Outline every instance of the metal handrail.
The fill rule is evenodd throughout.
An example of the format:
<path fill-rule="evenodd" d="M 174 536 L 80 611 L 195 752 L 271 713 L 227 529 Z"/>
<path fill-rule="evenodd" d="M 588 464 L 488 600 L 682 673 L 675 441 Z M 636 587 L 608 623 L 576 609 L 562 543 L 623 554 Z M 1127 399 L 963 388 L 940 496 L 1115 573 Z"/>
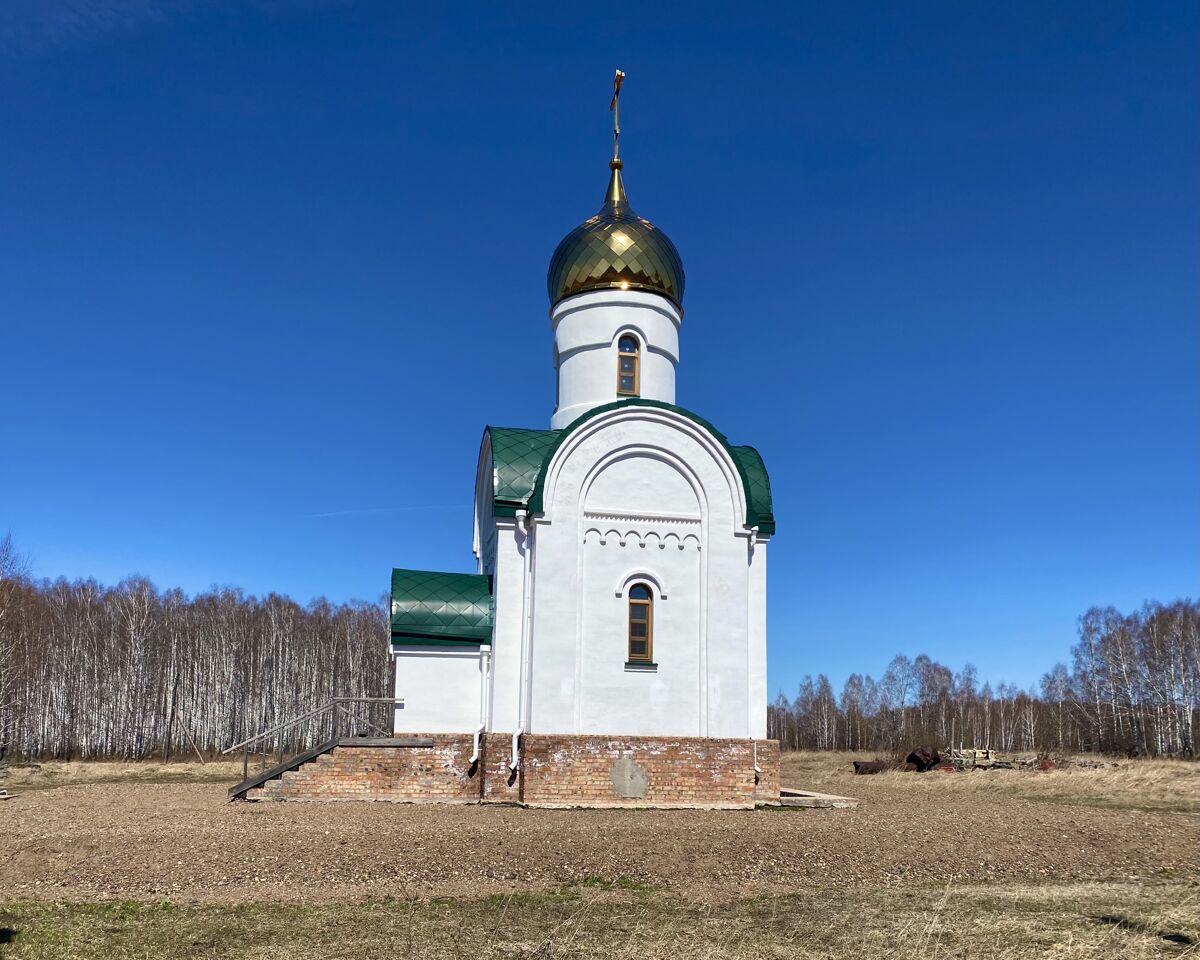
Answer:
<path fill-rule="evenodd" d="M 283 737 L 279 736 L 284 730 L 322 715 L 335 711 L 347 715 L 351 719 L 388 736 L 393 735 L 366 719 L 356 717 L 344 704 L 376 703 L 381 704 L 404 705 L 404 700 L 399 698 L 364 697 L 359 698 L 337 697 L 306 713 L 277 724 L 247 739 L 233 745 L 220 752 L 221 757 L 240 749 L 243 751 L 243 781 L 248 780 L 250 746 L 273 735 L 278 735 L 277 748 L 279 763 L 283 758 Z M 338 727 L 337 713 L 334 713 L 334 739 L 337 739 Z"/>
<path fill-rule="evenodd" d="M 343 697 L 332 699 L 321 706 L 307 713 L 280 723 L 245 740 L 235 744 L 220 752 L 222 756 L 249 745 L 296 724 L 330 711 L 342 703 L 378 703 L 403 704 L 404 700 L 400 698 L 349 698 Z"/>

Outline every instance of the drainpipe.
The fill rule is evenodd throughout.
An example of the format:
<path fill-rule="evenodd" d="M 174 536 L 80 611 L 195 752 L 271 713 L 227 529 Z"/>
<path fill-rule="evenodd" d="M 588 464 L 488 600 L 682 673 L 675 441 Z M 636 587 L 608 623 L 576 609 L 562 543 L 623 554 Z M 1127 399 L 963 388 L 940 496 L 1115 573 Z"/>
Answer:
<path fill-rule="evenodd" d="M 757 762 L 757 740 L 752 741 L 753 749 L 753 769 L 756 776 L 756 782 L 760 781 L 763 772 Z"/>
<path fill-rule="evenodd" d="M 517 731 L 513 732 L 511 747 L 511 757 L 509 765 L 510 771 L 515 771 L 519 764 L 519 741 L 524 732 L 524 727 L 518 727 Z"/>
<path fill-rule="evenodd" d="M 481 735 L 486 731 L 488 716 L 488 696 L 491 666 L 490 648 L 486 653 L 481 646 L 481 671 L 479 723 L 473 733 L 473 750 L 468 765 L 474 765 L 480 758 Z"/>
<path fill-rule="evenodd" d="M 519 685 L 518 718 L 517 728 L 512 737 L 511 757 L 509 767 L 510 771 L 516 771 L 519 761 L 519 740 L 528 722 L 527 708 L 529 660 L 531 555 L 532 551 L 531 538 L 531 521 L 526 511 L 518 510 L 515 519 L 523 529 L 522 553 L 523 557 L 522 611 Z"/>
<path fill-rule="evenodd" d="M 480 758 L 481 736 L 485 729 L 486 724 L 480 723 L 475 729 L 473 733 L 473 750 L 468 762 L 469 767 L 475 765 Z"/>

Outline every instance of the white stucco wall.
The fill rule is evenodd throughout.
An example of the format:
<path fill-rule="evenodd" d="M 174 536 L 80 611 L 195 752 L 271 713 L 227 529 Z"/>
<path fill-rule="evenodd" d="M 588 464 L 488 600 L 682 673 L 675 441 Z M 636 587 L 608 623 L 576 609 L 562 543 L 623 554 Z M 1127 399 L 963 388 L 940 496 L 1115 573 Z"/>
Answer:
<path fill-rule="evenodd" d="M 617 345 L 619 337 L 628 332 L 640 342 L 640 397 L 675 403 L 675 367 L 679 359 L 679 333 L 681 314 L 670 301 L 659 295 L 638 291 L 605 290 L 588 292 L 567 298 L 555 306 L 551 314 L 557 363 L 557 406 L 550 425 L 554 430 L 566 426 L 588 410 L 617 399 Z"/>
<path fill-rule="evenodd" d="M 602 414 L 585 423 L 564 441 L 548 467 L 543 516 L 535 518 L 531 600 L 530 657 L 525 727 L 533 732 L 742 737 L 765 735 L 765 543 L 749 550 L 750 533 L 744 529 L 745 501 L 739 473 L 724 449 L 706 429 L 678 413 L 646 407 L 631 407 Z M 658 667 L 652 672 L 626 667 L 627 585 L 640 578 L 651 584 L 655 594 L 654 659 Z"/>
<path fill-rule="evenodd" d="M 395 730 L 397 734 L 414 733 L 464 733 L 474 731 L 480 722 L 481 675 L 486 662 L 485 649 L 472 645 L 466 647 L 397 645 L 392 648 L 395 665 L 395 697 L 404 699 L 404 705 L 395 710 Z"/>

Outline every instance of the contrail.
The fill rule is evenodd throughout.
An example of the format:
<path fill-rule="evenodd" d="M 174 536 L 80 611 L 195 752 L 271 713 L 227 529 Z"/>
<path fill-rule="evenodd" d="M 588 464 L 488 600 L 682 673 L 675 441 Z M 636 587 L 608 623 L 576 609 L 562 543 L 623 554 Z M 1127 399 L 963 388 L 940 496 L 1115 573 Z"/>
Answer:
<path fill-rule="evenodd" d="M 461 509 L 463 504 L 451 504 L 447 505 L 430 505 L 372 508 L 360 508 L 317 513 L 304 515 L 305 518 L 325 518 L 356 515 L 364 515 L 422 511 L 442 509 Z"/>

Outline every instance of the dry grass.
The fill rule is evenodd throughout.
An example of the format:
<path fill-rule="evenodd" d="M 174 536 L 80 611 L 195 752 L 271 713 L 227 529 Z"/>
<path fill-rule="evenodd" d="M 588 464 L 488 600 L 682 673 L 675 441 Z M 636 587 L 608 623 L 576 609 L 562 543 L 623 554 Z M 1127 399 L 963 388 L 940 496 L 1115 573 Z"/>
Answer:
<path fill-rule="evenodd" d="M 342 905 L 334 909 L 305 905 L 180 906 L 171 903 L 53 904 L 26 901 L 8 905 L 0 915 L 1 955 L 10 960 L 100 960 L 223 958 L 306 958 L 366 960 L 404 958 L 637 958 L 641 960 L 716 960 L 720 958 L 770 958 L 888 960 L 895 958 L 970 958 L 978 960 L 1054 957 L 1075 960 L 1196 956 L 1200 939 L 1200 894 L 1193 884 L 1081 884 L 1053 887 L 980 887 L 862 892 L 815 890 L 804 894 L 741 899 L 719 905 L 704 905 L 663 894 L 568 888 L 557 893 L 447 899 L 393 899 Z"/>
<path fill-rule="evenodd" d="M 59 787 L 105 783 L 156 784 L 183 783 L 226 783 L 231 785 L 242 779 L 242 765 L 240 759 L 236 761 L 183 762 L 165 763 L 154 761 L 46 761 L 38 763 L 19 763 L 8 768 L 8 775 L 0 784 L 12 792 L 49 789 Z"/>
<path fill-rule="evenodd" d="M 786 786 L 795 784 L 825 792 L 867 797 L 887 792 L 918 798 L 972 797 L 1005 796 L 1027 800 L 1114 809 L 1200 814 L 1200 762 L 1140 759 L 1120 762 L 1116 769 L 1065 768 L 1043 772 L 1035 769 L 983 770 L 952 774 L 935 771 L 922 775 L 900 770 L 869 776 L 853 776 L 851 760 L 869 758 L 865 754 L 798 752 L 783 756 L 782 782 Z"/>

